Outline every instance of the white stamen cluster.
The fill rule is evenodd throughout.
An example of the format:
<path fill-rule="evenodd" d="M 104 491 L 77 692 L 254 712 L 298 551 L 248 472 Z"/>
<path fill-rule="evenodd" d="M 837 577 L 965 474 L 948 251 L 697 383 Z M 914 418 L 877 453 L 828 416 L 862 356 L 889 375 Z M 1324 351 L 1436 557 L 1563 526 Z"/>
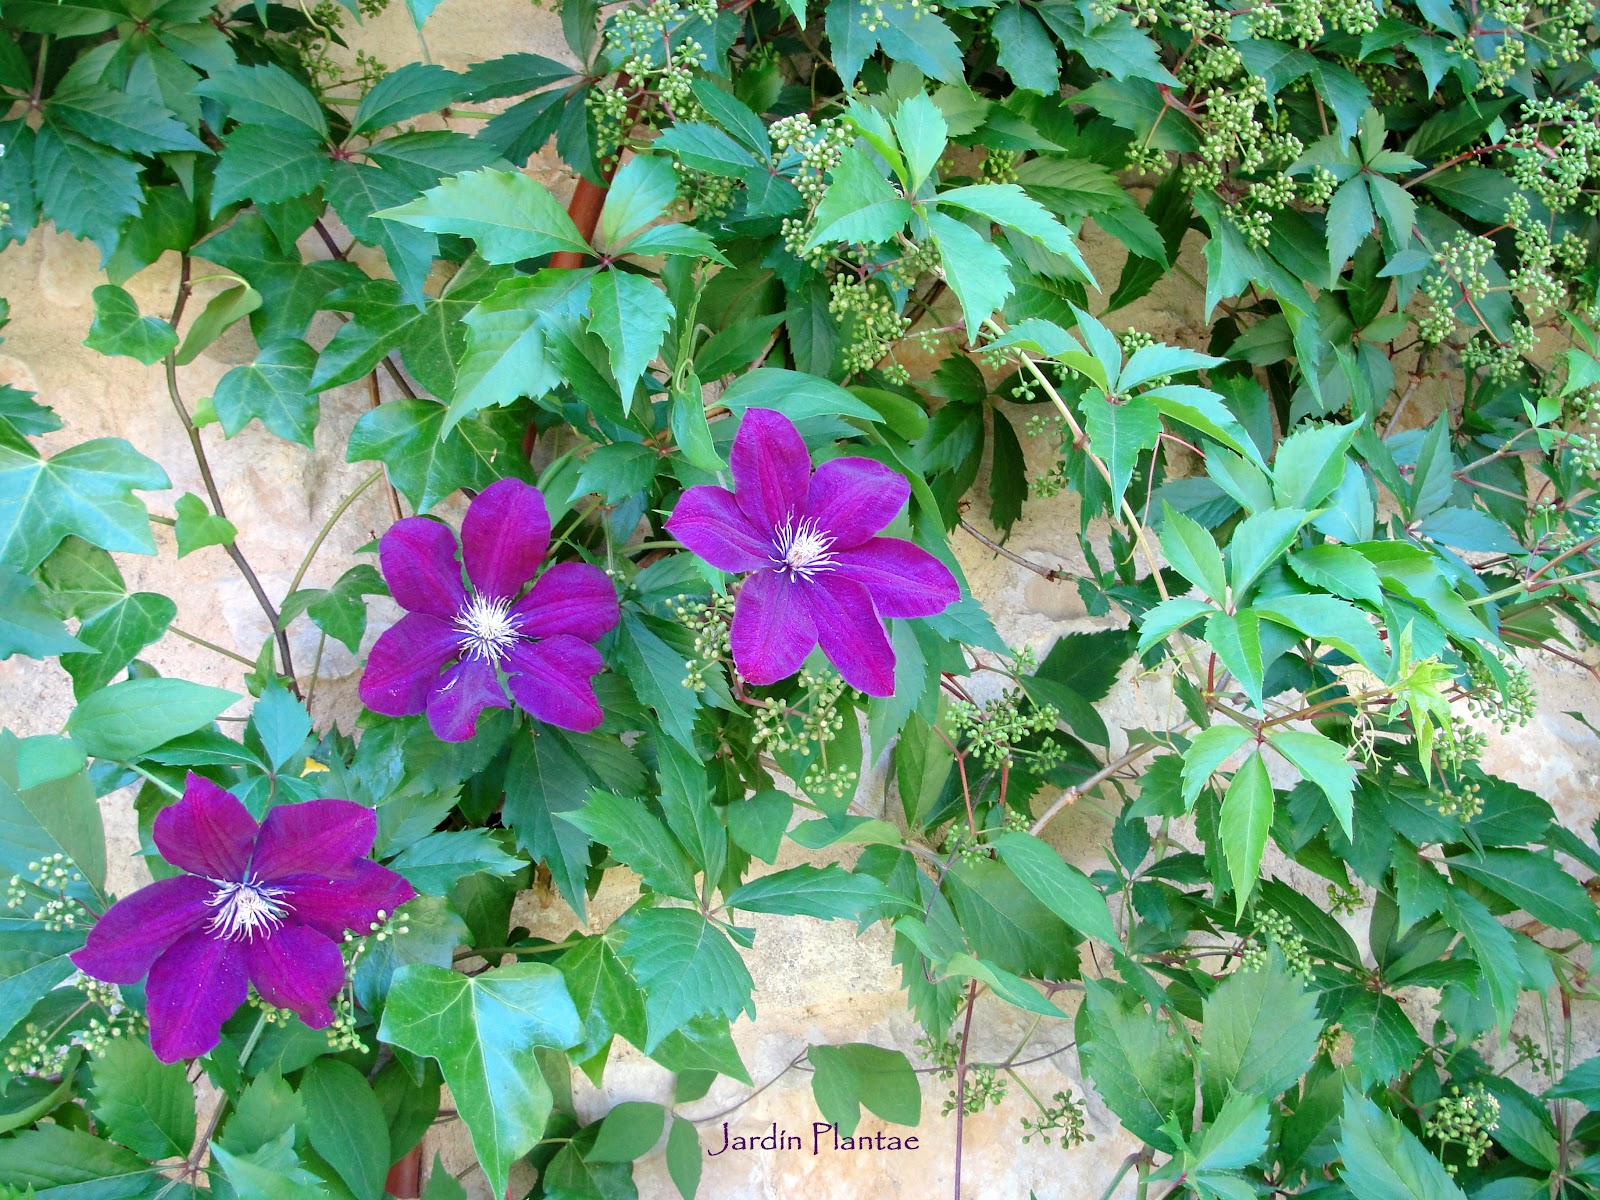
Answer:
<path fill-rule="evenodd" d="M 459 643 L 464 655 L 484 659 L 492 666 L 497 666 L 520 635 L 518 621 L 511 613 L 512 599 L 508 597 L 497 598 L 479 594 L 473 596 L 452 622 L 461 636 Z"/>
<path fill-rule="evenodd" d="M 292 907 L 281 900 L 289 889 L 266 886 L 258 882 L 251 876 L 240 882 L 212 881 L 218 888 L 205 903 L 217 911 L 207 926 L 207 931 L 230 940 L 242 939 L 249 941 L 257 934 L 269 935 L 282 925 L 284 916 Z"/>
<path fill-rule="evenodd" d="M 786 573 L 797 580 L 809 580 L 816 574 L 834 569 L 834 557 L 830 551 L 836 539 L 823 531 L 814 518 L 803 518 L 796 522 L 791 514 L 774 531 L 774 548 L 776 552 L 773 561 L 780 575 Z"/>

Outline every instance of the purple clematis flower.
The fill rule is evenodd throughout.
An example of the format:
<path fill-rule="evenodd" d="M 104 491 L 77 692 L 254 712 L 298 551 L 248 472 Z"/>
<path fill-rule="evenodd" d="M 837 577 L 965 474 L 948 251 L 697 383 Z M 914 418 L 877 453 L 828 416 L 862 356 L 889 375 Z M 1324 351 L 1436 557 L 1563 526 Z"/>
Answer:
<path fill-rule="evenodd" d="M 460 550 L 472 590 L 463 587 L 456 534 L 447 526 L 418 516 L 401 520 L 386 530 L 379 547 L 381 569 L 394 598 L 408 613 L 376 640 L 358 689 L 365 706 L 391 717 L 426 712 L 435 735 L 448 742 L 471 739 L 484 707 L 509 707 L 506 686 L 516 704 L 542 721 L 571 730 L 590 731 L 603 720 L 591 679 L 605 664 L 593 644 L 619 622 L 619 608 L 614 585 L 600 568 L 578 562 L 548 567 L 524 596 L 517 595 L 538 569 L 549 546 L 551 526 L 544 500 L 537 488 L 515 479 L 502 479 L 472 499 L 461 527 Z"/>
<path fill-rule="evenodd" d="M 904 539 L 873 536 L 895 518 L 910 496 L 908 480 L 882 463 L 861 457 L 835 458 L 812 473 L 807 449 L 792 421 L 776 411 L 752 408 L 745 413 L 729 454 L 735 490 L 702 485 L 687 489 L 666 526 L 690 550 L 721 571 L 750 574 L 737 596 L 730 643 L 736 668 L 751 684 L 769 684 L 793 674 L 818 643 L 849 685 L 875 697 L 893 694 L 895 657 L 881 618 L 934 616 L 959 599 L 959 586 L 950 571 L 932 554 Z"/>
<path fill-rule="evenodd" d="M 310 1028 L 324 1028 L 334 1019 L 330 1003 L 344 983 L 345 969 L 339 943 L 347 930 L 365 931 L 416 894 L 405 878 L 367 859 L 377 832 L 374 811 L 347 800 L 319 799 L 274 807 L 259 825 L 239 800 L 210 781 L 190 773 L 181 800 L 157 814 L 152 836 L 163 857 L 186 873 L 154 883 L 114 903 L 90 930 L 86 946 L 70 957 L 87 975 L 115 984 L 134 984 L 145 978 L 152 1049 L 164 1063 L 205 1054 L 218 1044 L 222 1025 L 246 999 L 248 983 L 270 1004 L 294 1011 Z"/>

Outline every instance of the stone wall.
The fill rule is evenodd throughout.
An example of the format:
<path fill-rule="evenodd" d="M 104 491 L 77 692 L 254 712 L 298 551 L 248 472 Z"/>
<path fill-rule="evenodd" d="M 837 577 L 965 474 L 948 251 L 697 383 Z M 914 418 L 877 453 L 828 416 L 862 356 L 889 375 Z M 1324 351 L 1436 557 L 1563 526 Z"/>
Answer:
<path fill-rule="evenodd" d="M 94 436 L 122 436 L 166 467 L 174 489 L 148 497 L 153 512 L 170 516 L 177 496 L 204 491 L 159 369 L 83 349 L 92 314 L 90 292 L 101 280 L 94 248 L 43 231 L 0 255 L 0 293 L 11 299 L 13 319 L 0 350 L 0 381 L 36 391 L 65 421 L 65 429 L 42 440 L 47 453 Z M 904 1050 L 920 1063 L 887 931 L 880 926 L 857 938 L 848 923 L 751 916 L 759 935 L 747 959 L 756 983 L 757 1021 L 740 1021 L 734 1037 L 757 1086 L 772 1080 L 810 1043 L 867 1041 Z M 805 1073 L 795 1069 L 726 1117 L 719 1115 L 751 1090 L 726 1078 L 681 1113 L 700 1119 L 707 1150 L 722 1146 L 724 1118 L 734 1135 L 759 1136 L 773 1124 L 801 1135 L 803 1150 L 708 1155 L 700 1195 L 715 1200 L 824 1196 L 841 1200 L 938 1197 L 951 1194 L 955 1123 L 940 1112 L 950 1086 L 923 1074 L 924 1112 L 916 1151 L 812 1153 L 811 1126 L 818 1119 Z M 371 464 L 344 464 L 342 445 L 371 398 L 358 385 L 326 394 L 314 451 L 278 439 L 255 425 L 226 443 L 214 425 L 203 432 L 228 513 L 269 594 L 281 599 L 308 543 L 340 500 L 372 471 Z M 1033 1107 L 1016 1086 L 1005 1102 L 966 1122 L 964 1195 L 996 1200 L 1070 1200 L 1099 1196 L 1136 1145 L 1090 1091 L 1088 1127 L 1097 1140 L 1074 1150 L 1022 1144 L 1019 1122 Z M 1600 723 L 1600 684 L 1578 665 L 1543 660 L 1534 667 L 1544 709 L 1533 727 L 1493 740 L 1484 765 L 1542 793 L 1575 828 L 1594 821 L 1600 742 L 1562 711 L 1576 709 Z M 530 6 L 447 0 L 429 21 L 424 45 L 398 4 L 349 39 L 391 66 L 423 56 L 457 70 L 480 58 L 525 49 L 569 60 L 556 15 Z M 211 547 L 178 561 L 170 530 L 157 527 L 157 557 L 118 556 L 131 588 L 163 591 L 178 602 L 177 628 L 219 645 L 252 653 L 267 632 L 265 620 L 222 550 Z M 1071 582 L 1053 582 L 999 557 L 958 531 L 956 545 L 973 587 L 1008 642 L 1045 651 L 1061 634 L 1105 627 L 1109 620 L 1088 616 Z M 69 679 L 55 665 L 14 658 L 0 665 L 0 708 L 4 724 L 23 734 L 58 731 L 72 707 Z M 1007 547 L 1035 562 L 1070 573 L 1080 568 L 1073 501 L 1030 502 Z M 1169 277 L 1152 295 L 1114 318 L 1172 343 L 1205 344 L 1201 292 L 1184 278 Z M 577 1078 L 576 1102 L 586 1119 L 625 1099 L 671 1100 L 671 1076 L 625 1045 L 614 1055 L 602 1092 Z M 305 578 L 307 586 L 327 586 L 391 520 L 382 489 L 372 488 L 337 525 Z M 1047 1102 L 1056 1091 L 1085 1092 L 1067 1021 L 1039 1032 L 1023 1058 L 1056 1053 L 1020 1068 L 1029 1089 Z M 171 633 L 142 656 L 163 672 L 242 691 L 239 664 Z M 330 643 L 320 661 L 312 710 L 319 724 L 354 722 L 354 658 Z M 1058 819 L 1049 834 L 1070 860 L 1089 870 L 1098 865 L 1111 816 L 1087 800 Z M 1157 684 L 1128 677 L 1102 706 L 1112 729 L 1174 720 L 1171 696 Z M 253 359 L 254 345 L 242 324 L 180 374 L 185 399 L 192 408 L 231 366 Z M 978 1061 L 1006 1058 L 1032 1019 L 991 999 L 979 1002 L 971 1052 Z M 142 873 L 128 792 L 104 803 L 112 836 L 112 887 L 120 893 L 138 885 Z M 146 313 L 170 310 L 178 266 L 171 254 L 128 284 Z M 477 1197 L 487 1195 L 461 1128 L 443 1125 L 428 1140 Z M 595 928 L 622 913 L 637 887 L 618 869 L 590 907 Z M 560 937 L 575 926 L 564 905 L 543 908 L 529 895 L 518 919 L 543 936 Z M 659 1152 L 637 1168 L 639 1194 L 647 1200 L 676 1196 Z M 1123 250 L 1091 232 L 1086 252 L 1102 280 L 1115 281 Z M 866 813 L 882 811 L 887 785 L 882 763 L 865 778 L 857 804 Z M 572 183 L 552 158 L 529 169 L 564 198 Z M 316 634 L 300 632 L 292 648 L 304 674 L 315 658 Z M 1578 1054 L 1593 1052 L 1593 1011 L 1582 1014 Z M 372 604 L 374 631 L 398 615 L 386 601 Z M 331 337 L 336 319 L 324 313 L 312 337 Z M 1345 922 L 1364 945 L 1365 913 Z M 1030 446 L 1030 467 L 1044 468 L 1043 448 Z M 791 845 L 779 867 L 804 861 Z M 984 526 L 981 501 L 968 517 Z M 866 1113 L 863 1131 L 881 1127 Z M 1131 1178 L 1116 1194 L 1133 1195 Z"/>

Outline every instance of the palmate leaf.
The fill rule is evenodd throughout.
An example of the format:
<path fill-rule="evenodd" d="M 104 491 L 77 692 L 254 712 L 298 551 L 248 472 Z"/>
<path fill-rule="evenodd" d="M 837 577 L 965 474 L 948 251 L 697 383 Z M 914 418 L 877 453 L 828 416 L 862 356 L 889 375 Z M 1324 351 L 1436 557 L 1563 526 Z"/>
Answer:
<path fill-rule="evenodd" d="M 1171 1152 L 1177 1148 L 1162 1127 L 1172 1116 L 1186 1124 L 1194 1108 L 1194 1065 L 1181 1041 L 1166 1023 L 1151 1013 L 1135 991 L 1126 985 L 1089 979 L 1076 1022 L 1076 1035 L 1084 1068 L 1098 1092 L 1127 1129 L 1156 1148 Z"/>
<path fill-rule="evenodd" d="M 150 554 L 156 551 L 146 507 L 132 496 L 134 490 L 161 490 L 171 485 L 163 469 L 120 438 L 103 438 L 81 443 L 47 459 L 7 427 L 0 426 L 0 560 L 27 572 L 38 566 L 63 539 L 71 534 L 103 549 Z"/>
<path fill-rule="evenodd" d="M 308 129 L 282 129 L 264 125 L 241 125 L 226 136 L 216 172 L 211 203 L 213 215 L 235 201 L 253 201 L 258 204 L 286 201 L 305 194 L 322 184 L 331 164 L 320 137 Z"/>
<path fill-rule="evenodd" d="M 438 1061 L 451 1095 L 471 1133 L 476 1154 L 496 1195 L 504 1194 L 511 1165 L 531 1149 L 543 1132 L 554 1101 L 534 1053 L 539 1046 L 563 1050 L 580 1042 L 583 1028 L 560 972 L 545 964 L 520 962 L 471 977 L 443 968 L 419 963 L 398 970 L 391 985 L 379 1032 L 380 1039 Z"/>
<path fill-rule="evenodd" d="M 108 258 L 118 241 L 122 226 L 140 210 L 142 198 L 138 166 L 129 158 L 112 152 L 63 125 L 46 120 L 33 136 L 32 183 L 43 216 L 63 232 L 92 240 Z"/>
<path fill-rule="evenodd" d="M 414 188 L 402 175 L 352 161 L 333 162 L 326 184 L 326 196 L 341 220 L 360 242 L 381 248 L 405 299 L 420 309 L 427 301 L 421 287 L 431 268 L 437 249 L 436 238 L 421 230 L 377 218 L 376 213 L 414 196 Z"/>
<path fill-rule="evenodd" d="M 302 338 L 314 313 L 324 306 L 324 299 L 365 277 L 355 265 L 330 259 L 305 263 L 293 245 L 285 250 L 260 213 L 245 212 L 227 228 L 207 239 L 195 252 L 200 257 L 242 278 L 262 296 L 263 304 L 249 315 L 253 335 L 263 347 L 282 338 Z"/>
<path fill-rule="evenodd" d="M 587 253 L 589 248 L 564 208 L 542 184 L 519 172 L 484 169 L 449 179 L 412 201 L 377 214 L 385 221 L 437 234 L 446 233 L 474 239 L 480 255 L 490 263 L 508 264 L 562 250 Z"/>
<path fill-rule="evenodd" d="M 278 436 L 311 447 L 319 414 L 319 396 L 311 386 L 313 373 L 318 365 L 318 353 L 302 340 L 290 337 L 262 345 L 254 362 L 232 368 L 218 383 L 211 401 L 227 437 L 234 437 L 251 421 L 256 419 Z"/>
<path fill-rule="evenodd" d="M 841 242 L 871 244 L 889 241 L 904 228 L 912 213 L 911 206 L 861 151 L 852 149 L 846 151 L 832 174 L 832 180 L 816 212 L 814 233 L 807 243 L 807 249 Z"/>
<path fill-rule="evenodd" d="M 646 1054 L 695 1016 L 714 1014 L 731 1023 L 742 1011 L 754 1016 L 753 983 L 741 956 L 724 933 L 694 910 L 680 908 L 652 908 L 632 912 L 623 922 L 629 936 L 622 950 L 645 992 L 648 1032 Z"/>
<path fill-rule="evenodd" d="M 137 592 L 129 595 L 82 623 L 77 636 L 87 648 L 86 652 L 62 654 L 61 665 L 72 676 L 74 697 L 80 699 L 112 682 L 144 647 L 159 639 L 176 615 L 176 604 L 167 596 L 151 592 Z"/>
<path fill-rule="evenodd" d="M 401 399 L 388 402 L 365 414 L 353 429 L 347 449 L 347 461 L 382 461 L 394 486 L 417 512 L 427 512 L 458 488 L 482 489 L 507 474 L 529 479 L 531 472 L 521 448 L 522 425 L 506 413 L 492 413 L 459 423 L 445 433 L 446 407 L 425 399 Z"/>

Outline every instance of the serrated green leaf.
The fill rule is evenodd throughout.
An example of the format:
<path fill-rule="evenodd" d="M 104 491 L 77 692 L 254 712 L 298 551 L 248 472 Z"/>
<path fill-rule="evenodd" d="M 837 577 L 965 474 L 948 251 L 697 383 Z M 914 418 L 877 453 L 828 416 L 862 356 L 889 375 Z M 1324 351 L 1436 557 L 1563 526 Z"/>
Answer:
<path fill-rule="evenodd" d="M 727 908 L 783 915 L 802 915 L 825 919 L 859 919 L 864 910 L 894 900 L 881 882 L 868 875 L 847 872 L 836 864 L 819 867 L 804 864 L 750 880 L 724 898 Z"/>
<path fill-rule="evenodd" d="M 1076 1033 L 1080 1058 L 1098 1093 L 1129 1131 L 1157 1148 L 1170 1153 L 1177 1149 L 1162 1127 L 1173 1116 L 1186 1125 L 1194 1108 L 1194 1065 L 1180 1039 L 1146 1008 L 1144 1001 L 1128 986 L 1097 980 L 1085 980 L 1085 999 L 1077 1014 Z"/>
<path fill-rule="evenodd" d="M 624 400 L 631 398 L 645 369 L 657 357 L 673 315 L 673 306 L 665 293 L 643 276 L 611 270 L 601 272 L 593 279 L 590 298 L 592 315 L 589 328 L 600 337 L 609 351 L 612 371 Z"/>
<path fill-rule="evenodd" d="M 1233 886 L 1236 912 L 1242 916 L 1258 877 L 1261 860 L 1275 811 L 1274 792 L 1261 753 L 1256 750 L 1234 774 L 1222 803 L 1219 833 Z"/>
<path fill-rule="evenodd" d="M 1343 1178 L 1355 1196 L 1391 1197 L 1395 1200 L 1465 1200 L 1465 1194 L 1437 1159 L 1397 1120 L 1357 1091 L 1347 1088 L 1338 1144 L 1343 1161 Z"/>
<path fill-rule="evenodd" d="M 847 149 L 833 172 L 830 184 L 816 211 L 814 232 L 806 244 L 807 249 L 839 243 L 876 244 L 889 241 L 904 228 L 911 215 L 912 207 L 859 149 Z"/>
<path fill-rule="evenodd" d="M 653 908 L 635 911 L 623 919 L 629 936 L 624 951 L 645 994 L 648 1036 L 644 1049 L 647 1054 L 694 1017 L 713 1014 L 731 1023 L 742 1011 L 754 1015 L 753 983 L 742 959 L 725 934 L 697 912 L 680 908 Z"/>
<path fill-rule="evenodd" d="M 162 636 L 176 615 L 176 606 L 170 598 L 158 593 L 140 592 L 125 596 L 81 624 L 77 639 L 88 648 L 88 652 L 62 654 L 62 667 L 72 676 L 74 696 L 80 700 L 110 683 L 125 670 L 139 652 Z"/>
<path fill-rule="evenodd" d="M 446 406 L 424 399 L 401 399 L 387 402 L 363 415 L 351 433 L 346 453 L 348 461 L 382 461 L 394 486 L 418 513 L 430 510 L 458 488 L 482 489 L 507 474 L 526 478 L 530 473 L 520 447 L 521 427 L 502 413 L 490 413 L 475 419 L 462 421 L 445 433 Z"/>
<path fill-rule="evenodd" d="M 142 1041 L 128 1038 L 112 1040 L 92 1062 L 95 1117 L 109 1137 L 153 1161 L 187 1157 L 193 1148 L 196 1130 L 195 1098 L 183 1063 L 162 1064 Z"/>
<path fill-rule="evenodd" d="M 1005 833 L 991 843 L 1012 872 L 1037 899 L 1072 927 L 1113 947 L 1120 944 L 1104 897 L 1082 872 L 1062 859 L 1056 851 L 1038 838 L 1026 833 Z"/>
<path fill-rule="evenodd" d="M 663 823 L 650 812 L 639 799 L 623 797 L 607 791 L 592 788 L 583 807 L 556 814 L 560 819 L 579 828 L 592 840 L 605 844 L 615 858 L 637 872 L 651 889 L 692 902 L 697 898 L 693 870 L 682 848 Z"/>
<path fill-rule="evenodd" d="M 1232 1092 L 1273 1100 L 1295 1085 L 1309 1066 L 1323 1026 L 1316 1009 L 1316 997 L 1298 977 L 1287 970 L 1280 956 L 1273 952 L 1258 970 L 1233 972 L 1205 999 L 1200 1037 L 1203 1095 L 1208 1111 L 1218 1112 Z"/>
<path fill-rule="evenodd" d="M 559 251 L 589 253 L 589 248 L 564 208 L 544 186 L 521 172 L 483 169 L 448 179 L 411 202 L 373 214 L 384 220 L 417 227 L 433 234 L 450 234 L 470 238 L 477 244 L 479 254 L 488 262 L 509 264 Z"/>

